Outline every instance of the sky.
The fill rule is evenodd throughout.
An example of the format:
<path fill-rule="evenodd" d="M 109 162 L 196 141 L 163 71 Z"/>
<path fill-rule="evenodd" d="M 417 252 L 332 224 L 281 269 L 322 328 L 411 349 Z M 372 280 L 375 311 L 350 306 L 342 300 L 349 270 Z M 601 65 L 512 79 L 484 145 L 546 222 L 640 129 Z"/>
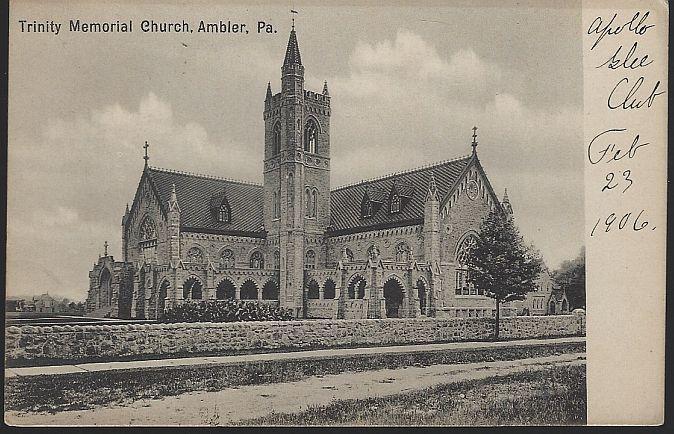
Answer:
<path fill-rule="evenodd" d="M 150 165 L 261 183 L 264 130 L 262 114 L 267 81 L 275 94 L 280 89 L 280 71 L 291 25 L 289 9 L 297 9 L 296 30 L 305 71 L 305 88 L 319 92 L 327 80 L 331 97 L 331 187 L 469 154 L 473 125 L 478 127 L 478 155 L 498 196 L 507 190 L 521 234 L 540 251 L 550 270 L 575 257 L 583 243 L 582 44 L 579 2 L 552 9 L 516 7 L 322 7 L 302 5 L 249 6 L 196 3 L 186 7 L 184 3 L 46 2 L 13 2 L 10 14 L 7 295 L 49 292 L 80 300 L 86 297 L 88 273 L 108 240 L 110 253 L 121 258 L 121 219 L 127 202 L 131 202 L 143 169 L 143 142 L 149 141 Z M 138 31 L 142 19 L 190 22 L 195 29 L 200 20 L 243 22 L 252 28 L 250 34 L 151 34 Z M 134 20 L 134 34 L 69 33 L 66 29 L 69 20 L 96 21 Z M 63 22 L 60 34 L 20 32 L 20 19 Z M 256 21 L 271 23 L 278 32 L 257 35 Z"/>

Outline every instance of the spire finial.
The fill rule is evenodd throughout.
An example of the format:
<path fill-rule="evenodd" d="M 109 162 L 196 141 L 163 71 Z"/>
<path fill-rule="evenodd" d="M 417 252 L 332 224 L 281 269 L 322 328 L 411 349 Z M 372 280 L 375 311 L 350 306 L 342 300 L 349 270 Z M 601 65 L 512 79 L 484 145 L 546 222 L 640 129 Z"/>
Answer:
<path fill-rule="evenodd" d="M 323 95 L 328 96 L 329 94 L 327 81 L 328 80 L 324 81 L 323 94 Z"/>
<path fill-rule="evenodd" d="M 292 10 L 289 11 L 293 14 L 292 17 L 292 31 L 296 30 L 295 29 L 295 19 L 294 15 L 299 13 L 295 10 L 290 9 Z"/>
<path fill-rule="evenodd" d="M 108 255 L 108 244 L 107 239 L 104 243 L 104 256 L 107 257 Z"/>
<path fill-rule="evenodd" d="M 478 128 L 475 126 L 472 128 L 473 132 L 473 137 L 472 135 L 473 140 L 471 144 L 473 154 L 477 153 L 476 152 L 476 148 L 478 144 L 477 140 L 477 136 L 476 132 Z"/>
<path fill-rule="evenodd" d="M 270 82 L 268 82 L 268 86 L 267 87 L 265 100 L 268 101 L 270 101 L 272 97 L 272 93 L 271 86 Z"/>
<path fill-rule="evenodd" d="M 502 202 L 505 203 L 509 203 L 508 193 L 507 192 L 507 188 L 505 188 L 504 193 L 504 194 Z"/>
<path fill-rule="evenodd" d="M 145 168 L 146 166 L 147 168 L 149 159 L 148 152 L 149 145 L 147 141 L 146 140 L 143 146 L 144 150 L 144 155 L 143 159 L 145 160 Z"/>

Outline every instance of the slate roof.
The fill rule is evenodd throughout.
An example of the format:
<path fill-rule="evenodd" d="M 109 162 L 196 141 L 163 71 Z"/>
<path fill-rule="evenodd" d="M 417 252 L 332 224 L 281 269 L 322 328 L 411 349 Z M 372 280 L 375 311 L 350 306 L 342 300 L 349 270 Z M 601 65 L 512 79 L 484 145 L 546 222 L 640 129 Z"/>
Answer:
<path fill-rule="evenodd" d="M 357 184 L 336 189 L 331 192 L 331 234 L 336 234 L 358 232 L 369 229 L 399 226 L 423 221 L 425 199 L 432 172 L 436 180 L 438 192 L 438 196 L 441 200 L 447 195 L 471 160 L 471 156 L 467 156 L 418 169 L 390 175 L 377 179 L 361 182 Z M 384 203 L 370 218 L 361 218 L 361 203 L 367 186 L 369 195 L 376 191 L 377 196 L 381 198 L 381 192 L 385 192 Z M 401 193 L 412 195 L 407 202 L 403 204 L 400 212 L 393 214 L 389 213 L 388 204 L 388 197 L 395 181 Z"/>
<path fill-rule="evenodd" d="M 148 174 L 158 193 L 162 206 L 167 207 L 171 194 L 172 184 L 176 185 L 176 193 L 181 212 L 181 228 L 187 230 L 218 233 L 238 234 L 252 236 L 262 236 L 261 229 L 263 225 L 263 189 L 261 185 L 206 176 L 148 167 Z M 217 221 L 212 210 L 212 199 L 222 195 L 223 190 L 231 210 L 231 222 L 227 223 Z"/>

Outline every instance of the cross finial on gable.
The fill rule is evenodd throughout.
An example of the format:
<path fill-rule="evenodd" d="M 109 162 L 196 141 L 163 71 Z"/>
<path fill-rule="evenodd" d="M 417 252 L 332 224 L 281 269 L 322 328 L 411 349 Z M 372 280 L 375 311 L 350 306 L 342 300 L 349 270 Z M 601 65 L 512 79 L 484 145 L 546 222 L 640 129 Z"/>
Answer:
<path fill-rule="evenodd" d="M 473 154 L 477 153 L 476 152 L 476 148 L 478 144 L 477 140 L 477 136 L 476 132 L 478 128 L 475 126 L 471 129 L 473 130 L 473 134 L 472 136 L 473 140 L 471 144 Z"/>
<path fill-rule="evenodd" d="M 108 244 L 107 239 L 104 243 L 104 256 L 107 257 L 108 255 Z"/>
<path fill-rule="evenodd" d="M 143 146 L 144 150 L 144 155 L 143 159 L 145 160 L 145 168 L 146 166 L 147 168 L 149 159 L 148 152 L 149 145 L 147 141 L 146 140 Z"/>

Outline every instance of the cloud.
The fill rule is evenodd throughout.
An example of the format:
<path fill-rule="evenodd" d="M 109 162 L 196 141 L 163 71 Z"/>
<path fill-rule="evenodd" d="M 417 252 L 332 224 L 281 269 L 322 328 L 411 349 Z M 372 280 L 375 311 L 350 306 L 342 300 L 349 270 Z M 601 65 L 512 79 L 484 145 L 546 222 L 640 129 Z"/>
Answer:
<path fill-rule="evenodd" d="M 251 160 L 243 144 L 231 143 L 222 138 L 216 143 L 210 139 L 205 129 L 196 122 L 177 122 L 172 105 L 150 92 L 141 98 L 136 109 L 131 109 L 115 104 L 80 113 L 74 117 L 48 120 L 42 128 L 41 140 L 28 143 L 23 140 L 15 140 L 10 147 L 8 242 L 8 290 L 9 294 L 48 290 L 82 300 L 86 294 L 88 269 L 102 251 L 103 240 L 109 240 L 110 252 L 118 256 L 120 251 L 120 224 L 125 204 L 132 199 L 142 172 L 142 142 L 149 140 L 151 164 L 180 170 L 256 179 L 256 172 L 245 165 Z"/>
<path fill-rule="evenodd" d="M 472 127 L 478 125 L 478 154 L 498 195 L 507 187 L 519 215 L 522 233 L 539 247 L 553 269 L 563 259 L 575 256 L 583 238 L 583 203 L 582 108 L 580 104 L 557 107 L 552 103 L 545 107 L 532 103 L 515 83 L 521 81 L 527 71 L 516 71 L 478 55 L 471 47 L 465 46 L 452 52 L 440 53 L 432 44 L 410 31 L 399 30 L 394 39 L 375 42 L 359 42 L 352 53 L 349 72 L 329 78 L 333 109 L 331 132 L 333 166 L 332 181 L 339 185 L 471 153 Z M 310 85 L 318 86 L 318 80 L 309 76 Z"/>

